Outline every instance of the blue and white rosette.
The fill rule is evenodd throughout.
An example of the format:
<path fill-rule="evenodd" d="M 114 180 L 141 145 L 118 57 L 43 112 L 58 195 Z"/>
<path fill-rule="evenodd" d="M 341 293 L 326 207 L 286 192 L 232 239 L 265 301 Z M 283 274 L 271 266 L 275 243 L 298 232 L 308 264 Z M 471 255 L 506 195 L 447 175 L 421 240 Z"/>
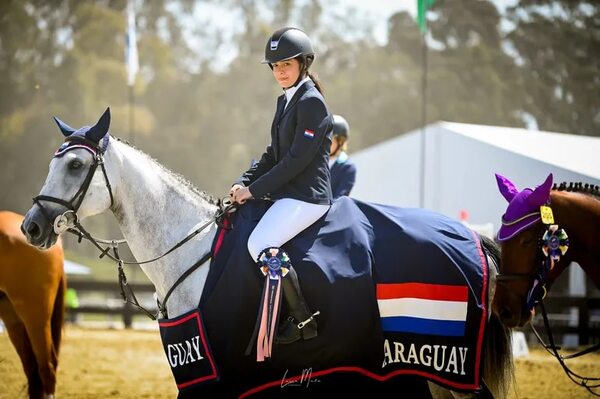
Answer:
<path fill-rule="evenodd" d="M 263 250 L 259 256 L 258 261 L 260 265 L 260 269 L 262 273 L 272 279 L 276 279 L 279 276 L 285 277 L 289 271 L 290 263 L 290 259 L 286 252 L 276 247 L 271 247 Z"/>

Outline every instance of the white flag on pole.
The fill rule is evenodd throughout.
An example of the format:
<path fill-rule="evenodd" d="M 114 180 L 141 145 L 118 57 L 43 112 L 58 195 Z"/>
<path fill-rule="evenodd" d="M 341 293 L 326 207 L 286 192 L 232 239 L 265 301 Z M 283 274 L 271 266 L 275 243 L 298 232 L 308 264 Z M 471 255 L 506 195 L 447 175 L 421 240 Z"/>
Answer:
<path fill-rule="evenodd" d="M 128 80 L 128 86 L 134 86 L 136 76 L 139 69 L 138 53 L 137 48 L 136 26 L 135 19 L 134 0 L 128 0 L 127 9 L 127 14 L 128 26 L 126 38 L 126 61 Z"/>

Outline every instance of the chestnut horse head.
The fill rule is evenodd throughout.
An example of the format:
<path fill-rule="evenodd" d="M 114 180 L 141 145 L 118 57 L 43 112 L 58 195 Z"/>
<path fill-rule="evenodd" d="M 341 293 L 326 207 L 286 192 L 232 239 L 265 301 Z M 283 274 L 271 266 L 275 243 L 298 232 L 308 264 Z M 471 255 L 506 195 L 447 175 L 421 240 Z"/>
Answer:
<path fill-rule="evenodd" d="M 500 272 L 492 309 L 508 327 L 522 326 L 531 320 L 535 305 L 541 301 L 554 281 L 571 262 L 577 262 L 586 272 L 596 286 L 600 286 L 600 243 L 597 239 L 600 234 L 600 200 L 598 186 L 577 184 L 567 187 L 566 183 L 553 187 L 553 177 L 551 173 L 543 183 L 534 188 L 526 188 L 520 191 L 516 187 L 509 179 L 497 174 L 496 178 L 500 192 L 509 204 L 502 218 L 502 224 L 497 237 L 501 244 L 502 250 Z"/>

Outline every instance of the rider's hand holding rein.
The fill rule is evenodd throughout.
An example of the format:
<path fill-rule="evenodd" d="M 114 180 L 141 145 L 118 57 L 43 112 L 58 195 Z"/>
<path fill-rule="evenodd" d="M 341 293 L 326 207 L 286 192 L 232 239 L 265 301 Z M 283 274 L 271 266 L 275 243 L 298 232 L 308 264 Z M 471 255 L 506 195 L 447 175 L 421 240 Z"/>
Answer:
<path fill-rule="evenodd" d="M 231 198 L 234 203 L 243 204 L 249 199 L 253 197 L 248 187 L 245 187 L 239 184 L 235 184 L 230 190 L 229 194 Z"/>

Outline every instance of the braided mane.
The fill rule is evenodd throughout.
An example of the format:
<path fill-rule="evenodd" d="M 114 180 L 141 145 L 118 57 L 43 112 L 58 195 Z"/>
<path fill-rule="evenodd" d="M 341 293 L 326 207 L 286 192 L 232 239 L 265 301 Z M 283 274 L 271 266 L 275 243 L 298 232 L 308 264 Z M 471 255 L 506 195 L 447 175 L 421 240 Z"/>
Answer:
<path fill-rule="evenodd" d="M 561 182 L 558 186 L 555 182 L 551 190 L 572 192 L 587 194 L 600 198 L 600 186 L 586 183 L 578 182 L 569 182 L 567 186 L 567 182 Z"/>

